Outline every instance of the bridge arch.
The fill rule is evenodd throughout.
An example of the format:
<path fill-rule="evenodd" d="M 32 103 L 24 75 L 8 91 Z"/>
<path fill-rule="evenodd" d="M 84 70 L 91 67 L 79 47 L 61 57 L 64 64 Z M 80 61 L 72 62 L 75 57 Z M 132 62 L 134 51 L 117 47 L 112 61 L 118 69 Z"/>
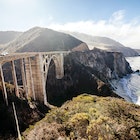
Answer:
<path fill-rule="evenodd" d="M 65 52 L 61 51 L 63 52 L 39 52 L 25 53 L 13 54 L 1 57 L 0 58 L 0 78 L 1 76 L 0 81 L 2 81 L 2 86 L 4 93 L 6 96 L 5 98 L 7 98 L 7 95 L 4 78 L 3 74 L 2 65 L 7 62 L 12 62 L 13 66 L 12 72 L 13 71 L 14 71 L 15 64 L 13 63 L 14 61 L 19 59 L 20 60 L 21 74 L 23 87 L 26 94 L 26 97 L 30 99 L 31 98 L 34 100 L 38 100 L 41 102 L 47 103 L 46 92 L 46 82 L 48 74 L 49 66 L 50 68 L 51 61 L 53 61 L 55 66 L 55 71 L 56 77 L 57 79 L 61 79 L 64 75 L 64 70 L 63 66 L 64 60 L 64 55 L 68 54 L 70 52 Z M 17 82 L 14 83 L 14 84 L 17 89 L 19 88 L 19 86 Z M 17 79 L 16 74 L 16 70 L 14 73 L 14 77 L 16 81 Z M 18 95 L 18 90 L 17 91 L 17 97 Z"/>
<path fill-rule="evenodd" d="M 47 56 L 45 57 L 43 61 L 44 74 L 44 78 L 47 79 L 48 72 L 50 65 L 51 61 L 53 61 L 55 65 L 55 69 L 56 77 L 57 79 L 61 79 L 64 75 L 63 66 L 63 57 L 59 55 L 53 55 L 49 57 Z"/>
<path fill-rule="evenodd" d="M 44 104 L 45 104 L 49 103 L 46 101 L 48 101 L 47 97 L 48 99 L 47 94 L 48 96 L 47 92 L 48 76 L 49 69 L 51 64 L 53 63 L 55 68 L 54 71 L 55 69 L 55 75 L 56 79 L 61 79 L 64 75 L 64 73 L 63 62 L 64 64 L 63 59 L 63 54 L 59 54 L 54 55 L 50 55 L 52 56 L 46 55 L 48 56 L 43 57 L 43 63 L 44 77 L 44 87 L 42 88 L 46 88 L 44 90 Z"/>

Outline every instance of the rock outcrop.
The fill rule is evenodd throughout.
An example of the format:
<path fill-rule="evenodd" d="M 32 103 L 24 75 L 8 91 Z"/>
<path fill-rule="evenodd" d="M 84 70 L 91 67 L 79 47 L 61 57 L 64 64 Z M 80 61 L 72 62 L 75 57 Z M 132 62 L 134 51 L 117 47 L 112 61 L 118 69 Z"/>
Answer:
<path fill-rule="evenodd" d="M 99 96 L 117 96 L 112 92 L 111 87 L 109 84 L 109 80 L 120 77 L 132 72 L 132 71 L 129 65 L 122 54 L 117 52 L 112 53 L 110 52 L 103 51 L 98 49 L 95 49 L 91 51 L 81 52 L 73 52 L 69 54 L 69 55 L 65 57 L 65 65 L 64 63 L 65 76 L 61 79 L 57 80 L 55 77 L 55 67 L 52 62 L 51 64 L 48 75 L 47 84 L 46 90 L 47 90 L 48 101 L 52 104 L 58 105 L 78 94 L 86 92 L 87 93 L 93 93 Z"/>

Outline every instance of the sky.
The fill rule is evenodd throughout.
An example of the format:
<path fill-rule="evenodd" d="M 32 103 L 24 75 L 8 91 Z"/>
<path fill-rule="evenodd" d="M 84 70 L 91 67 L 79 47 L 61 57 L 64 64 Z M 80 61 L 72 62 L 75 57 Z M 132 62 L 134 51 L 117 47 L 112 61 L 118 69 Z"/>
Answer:
<path fill-rule="evenodd" d="M 60 30 L 78 32 L 84 33 L 96 36 L 104 36 L 109 37 L 129 47 L 140 49 L 140 0 L 0 0 L 0 31 L 14 30 L 15 31 L 25 31 L 36 26 L 54 29 L 59 31 Z"/>

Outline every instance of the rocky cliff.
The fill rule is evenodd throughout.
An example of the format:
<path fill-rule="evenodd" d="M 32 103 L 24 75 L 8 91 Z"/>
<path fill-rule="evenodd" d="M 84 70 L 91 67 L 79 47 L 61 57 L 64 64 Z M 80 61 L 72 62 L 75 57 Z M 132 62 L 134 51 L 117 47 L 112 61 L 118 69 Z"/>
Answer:
<path fill-rule="evenodd" d="M 117 96 L 112 92 L 111 87 L 109 84 L 109 80 L 120 77 L 132 72 L 132 71 L 129 65 L 122 54 L 117 52 L 112 53 L 110 52 L 103 51 L 98 49 L 95 49 L 91 51 L 81 52 L 73 52 L 69 54 L 69 55 L 65 57 L 65 61 L 64 65 L 65 75 L 62 79 L 59 79 L 59 80 L 55 78 L 55 67 L 53 61 L 51 64 L 48 75 L 47 84 L 46 90 L 47 90 L 48 101 L 52 104 L 58 105 L 78 94 L 86 92 L 86 93 L 90 93 L 95 94 L 99 96 Z"/>

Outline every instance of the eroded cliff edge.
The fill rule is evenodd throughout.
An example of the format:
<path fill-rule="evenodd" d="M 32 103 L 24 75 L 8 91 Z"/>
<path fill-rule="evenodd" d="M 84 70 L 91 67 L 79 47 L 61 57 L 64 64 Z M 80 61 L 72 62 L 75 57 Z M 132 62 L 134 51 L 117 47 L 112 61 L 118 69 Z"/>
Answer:
<path fill-rule="evenodd" d="M 53 62 L 52 62 L 49 70 L 46 89 L 47 91 L 48 101 L 52 104 L 56 105 L 60 105 L 65 101 L 69 99 L 82 93 L 87 93 L 94 94 L 100 96 L 118 96 L 114 93 L 113 93 L 111 85 L 109 84 L 109 80 L 114 79 L 116 79 L 132 72 L 131 68 L 122 53 L 116 52 L 107 52 L 99 49 L 95 49 L 91 51 L 77 52 L 71 52 L 69 55 L 65 56 L 64 68 L 65 74 L 63 78 L 59 80 L 55 78 L 55 67 Z"/>

